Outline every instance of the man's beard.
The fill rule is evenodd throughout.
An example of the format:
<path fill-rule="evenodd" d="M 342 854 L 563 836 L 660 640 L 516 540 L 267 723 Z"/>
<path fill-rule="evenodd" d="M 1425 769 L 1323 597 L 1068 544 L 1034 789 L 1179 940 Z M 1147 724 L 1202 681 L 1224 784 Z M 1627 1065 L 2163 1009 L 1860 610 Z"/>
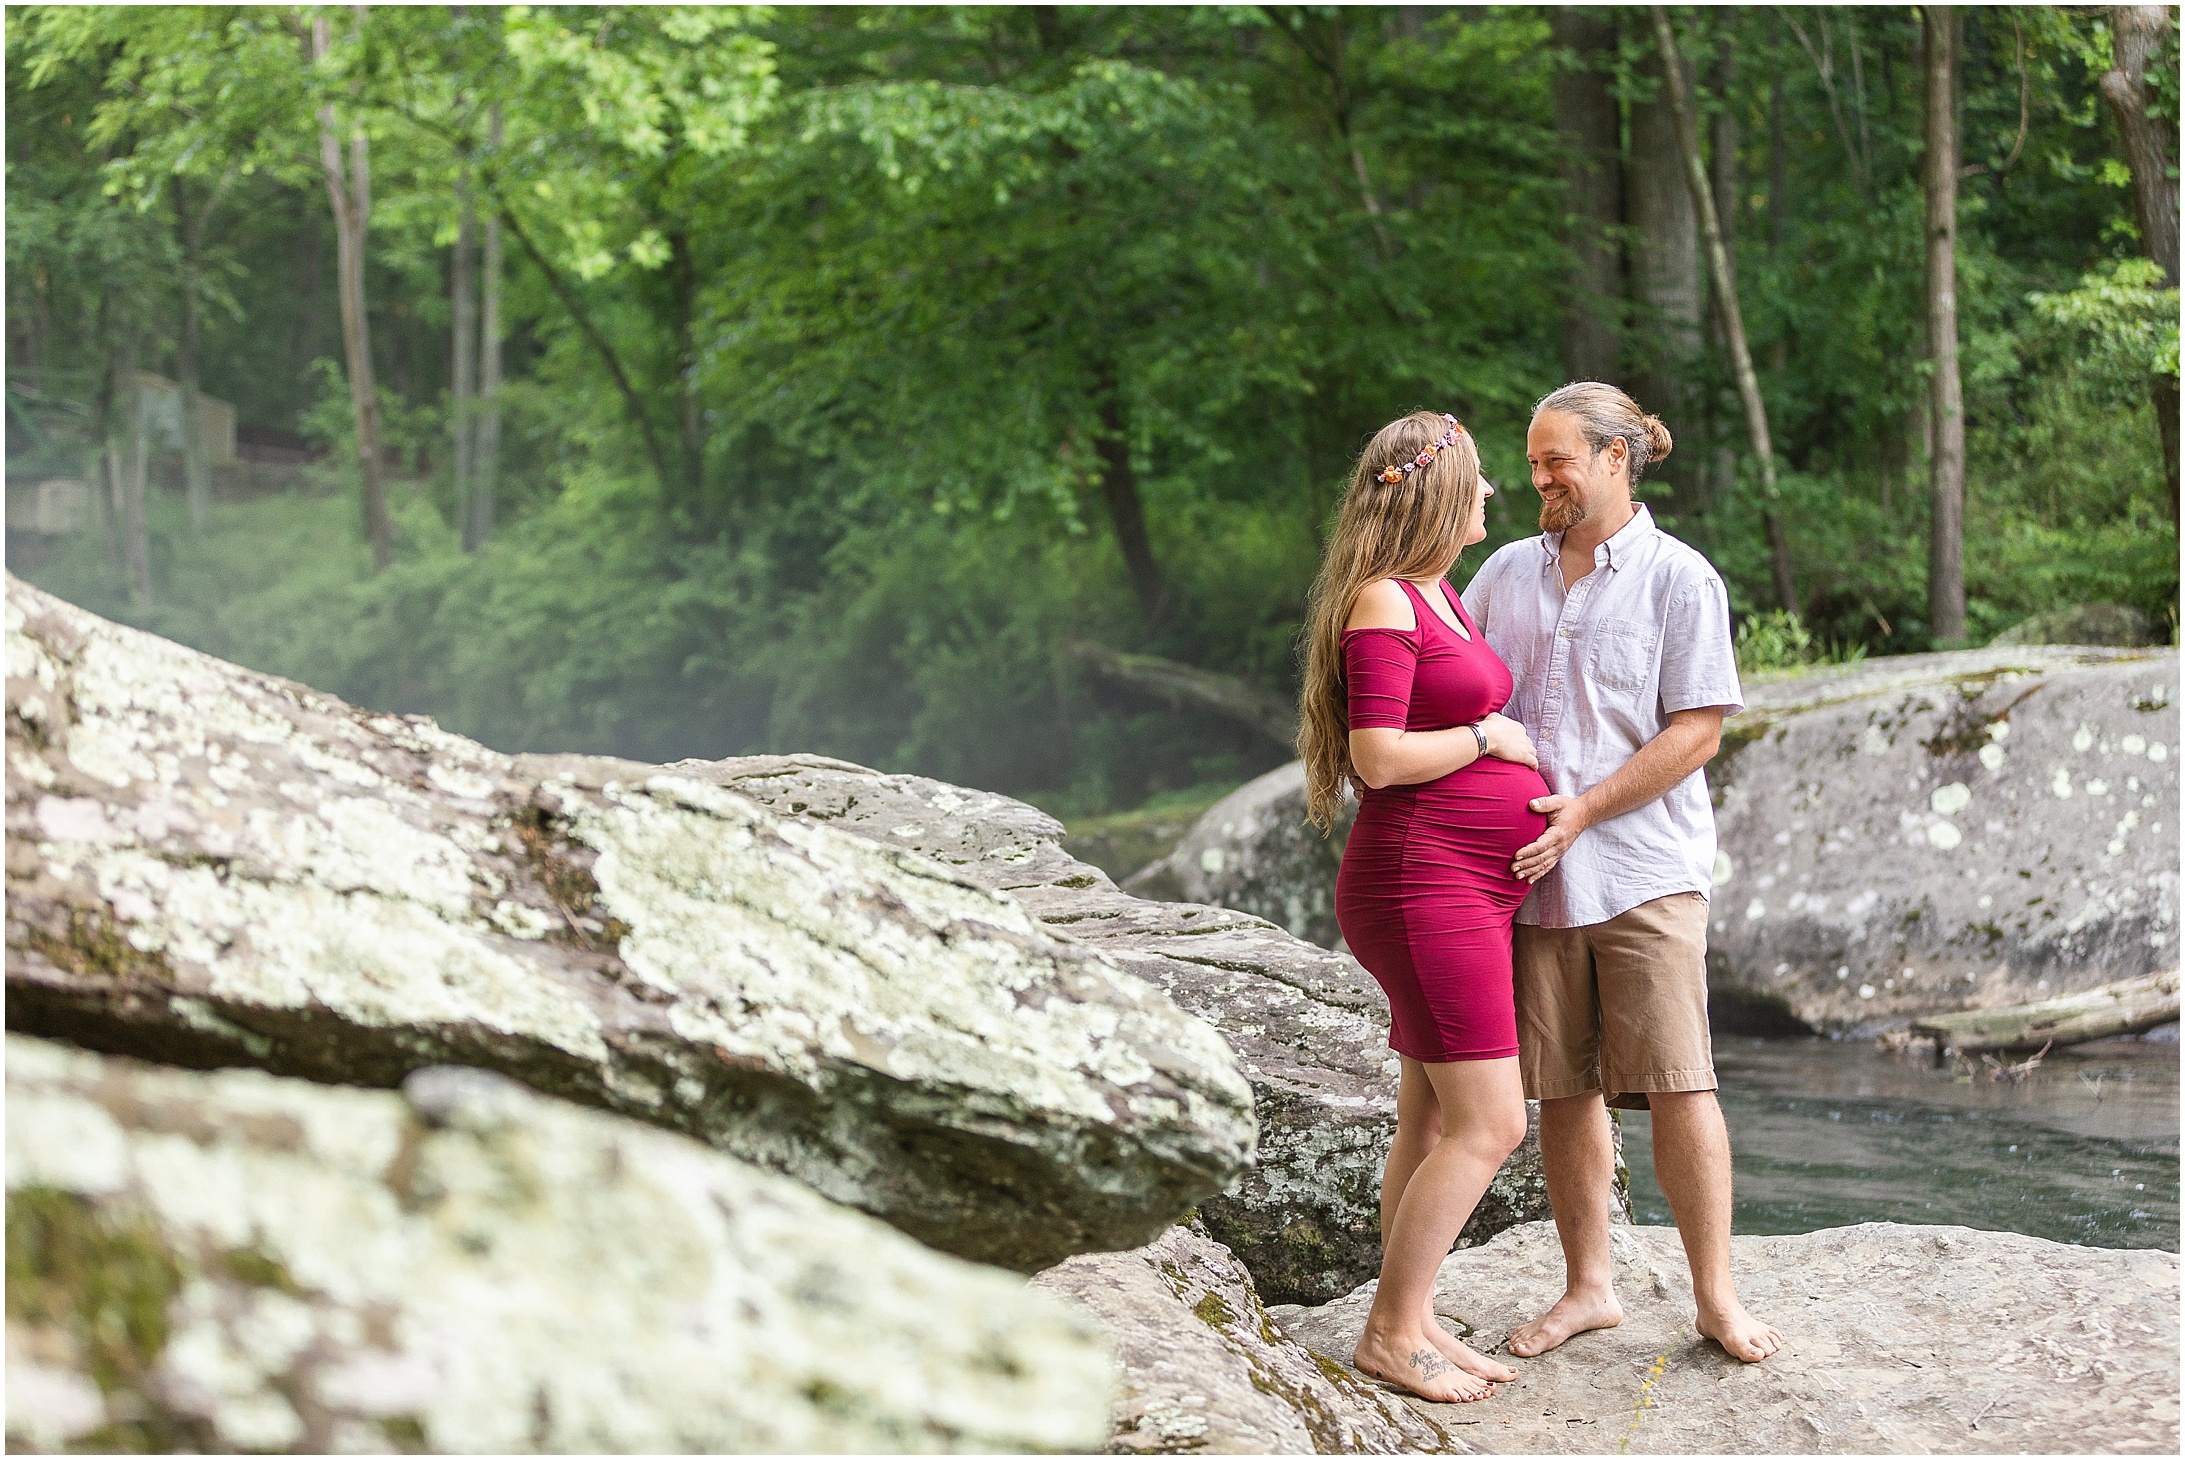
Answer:
<path fill-rule="evenodd" d="M 1543 533 L 1563 533 L 1584 520 L 1588 514 L 1585 504 L 1573 494 L 1567 493 L 1558 501 L 1543 500 L 1538 522 Z"/>

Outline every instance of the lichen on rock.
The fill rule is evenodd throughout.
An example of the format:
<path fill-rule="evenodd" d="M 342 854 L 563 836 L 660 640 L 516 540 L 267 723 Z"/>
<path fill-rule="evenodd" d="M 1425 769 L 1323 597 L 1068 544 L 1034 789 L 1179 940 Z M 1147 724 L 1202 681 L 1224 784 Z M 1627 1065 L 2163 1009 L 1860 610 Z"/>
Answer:
<path fill-rule="evenodd" d="M 497 1068 L 539 1089 L 655 1121 L 785 1172 L 945 1249 L 1030 1270 L 1076 1251 L 1133 1244 L 1231 1182 L 1250 1160 L 1255 1132 L 1250 1089 L 1219 1034 L 1099 952 L 1045 927 L 1013 898 L 913 851 L 777 815 L 713 781 L 595 756 L 501 756 L 416 718 L 372 714 L 84 613 L 8 579 L 8 993 L 12 1027 L 187 1065 L 247 1063 L 320 1080 L 388 1086 L 425 1064 Z"/>
<path fill-rule="evenodd" d="M 11 1035 L 8 1041 L 8 1436 L 12 1447 L 224 1451 L 630 1452 L 1089 1450 L 1106 1435 L 1111 1358 L 1093 1325 L 1012 1275 L 942 1256 L 799 1185 L 660 1130 L 544 1098 L 481 1070 L 442 1067 L 414 1073 L 402 1094 L 326 1087 L 241 1070 L 208 1074 L 156 1069 Z"/>
<path fill-rule="evenodd" d="M 1710 767 L 1721 844 L 1710 933 L 1711 987 L 1718 1001 L 1832 1033 L 1872 1033 L 1924 1015 L 2027 1002 L 2177 966 L 2177 652 L 2013 647 L 1885 660 L 1751 689 L 1743 716 L 1761 734 L 1731 760 Z"/>

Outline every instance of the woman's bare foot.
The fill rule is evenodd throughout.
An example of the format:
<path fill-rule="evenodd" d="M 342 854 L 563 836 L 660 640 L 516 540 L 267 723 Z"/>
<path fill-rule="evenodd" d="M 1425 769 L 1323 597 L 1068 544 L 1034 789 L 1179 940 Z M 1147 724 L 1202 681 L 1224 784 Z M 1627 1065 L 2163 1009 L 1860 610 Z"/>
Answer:
<path fill-rule="evenodd" d="M 1568 1291 L 1542 1317 L 1513 1331 L 1506 1346 L 1512 1356 L 1528 1358 L 1553 1350 L 1575 1335 L 1589 1330 L 1610 1328 L 1619 1325 L 1623 1316 L 1620 1306 L 1612 1293 L 1583 1293 Z"/>
<path fill-rule="evenodd" d="M 1495 1382 L 1513 1382 L 1520 1377 L 1518 1370 L 1479 1354 L 1446 1329 L 1429 1306 L 1423 1320 L 1426 1334 L 1439 1350 L 1460 1368 L 1480 1378 Z"/>
<path fill-rule="evenodd" d="M 1776 1329 L 1752 1318 L 1734 1298 L 1725 1307 L 1700 1311 L 1696 1325 L 1698 1333 L 1713 1339 L 1734 1357 L 1748 1363 L 1756 1363 L 1778 1352 L 1786 1342 Z"/>
<path fill-rule="evenodd" d="M 1494 1384 L 1461 1368 L 1435 1344 L 1425 1331 L 1377 1336 L 1370 1328 L 1360 1339 L 1354 1351 L 1353 1362 L 1360 1371 L 1436 1402 L 1461 1403 L 1485 1399 L 1494 1393 Z"/>

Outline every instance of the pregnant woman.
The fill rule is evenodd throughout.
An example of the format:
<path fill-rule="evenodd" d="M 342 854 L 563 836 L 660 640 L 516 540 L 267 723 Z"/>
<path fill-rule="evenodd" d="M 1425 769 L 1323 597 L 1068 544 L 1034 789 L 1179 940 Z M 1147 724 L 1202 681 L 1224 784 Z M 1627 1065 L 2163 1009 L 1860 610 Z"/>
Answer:
<path fill-rule="evenodd" d="M 1500 714 L 1514 683 L 1444 580 L 1464 546 L 1483 540 L 1486 496 L 1474 442 L 1454 417 L 1419 411 L 1385 426 L 1364 449 L 1341 507 L 1309 605 L 1300 740 L 1312 820 L 1331 830 L 1347 779 L 1367 788 L 1339 870 L 1335 908 L 1348 945 L 1390 998 L 1392 1048 L 1402 1059 L 1397 1130 L 1383 1177 L 1381 1209 L 1384 1258 L 1379 1285 L 1353 1360 L 1362 1371 L 1440 1402 L 1482 1399 L 1517 1372 L 1477 1354 L 1440 1326 L 1431 1308 L 1438 1269 L 1489 1182 L 1526 1132 L 1512 991 L 1511 922 L 1529 887 L 1511 873 L 1513 854 L 1539 836 L 1547 823 L 1527 803 L 1548 793 L 1526 730 Z"/>

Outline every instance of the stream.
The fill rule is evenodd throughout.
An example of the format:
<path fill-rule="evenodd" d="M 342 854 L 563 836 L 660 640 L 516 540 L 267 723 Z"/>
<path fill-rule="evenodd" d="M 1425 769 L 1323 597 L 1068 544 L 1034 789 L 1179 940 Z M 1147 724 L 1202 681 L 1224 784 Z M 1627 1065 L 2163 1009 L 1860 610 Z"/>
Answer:
<path fill-rule="evenodd" d="M 2055 1051 L 2015 1080 L 1980 1062 L 1938 1066 L 1931 1055 L 1882 1053 L 1866 1041 L 1770 1040 L 1717 1035 L 1715 1060 L 1736 1163 L 1735 1230 L 1738 1234 L 1789 1234 L 1876 1220 L 2009 1230 L 2082 1245 L 2179 1251 L 2179 1047 L 2172 1024 L 2165 1038 L 2112 1040 Z M 1652 1171 L 1650 1116 L 1625 1111 L 1623 1127 L 1635 1217 L 1641 1224 L 1668 1224 L 1672 1218 Z"/>

